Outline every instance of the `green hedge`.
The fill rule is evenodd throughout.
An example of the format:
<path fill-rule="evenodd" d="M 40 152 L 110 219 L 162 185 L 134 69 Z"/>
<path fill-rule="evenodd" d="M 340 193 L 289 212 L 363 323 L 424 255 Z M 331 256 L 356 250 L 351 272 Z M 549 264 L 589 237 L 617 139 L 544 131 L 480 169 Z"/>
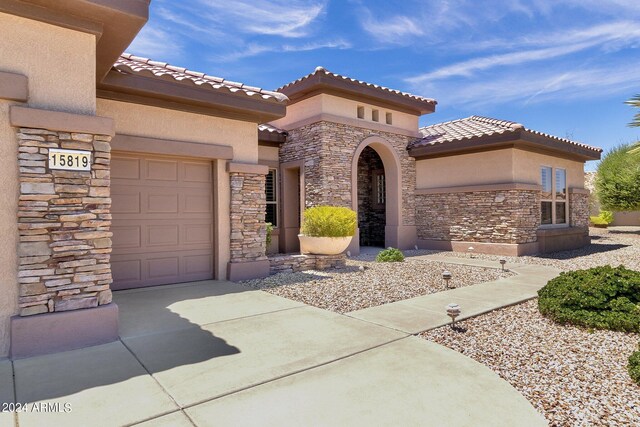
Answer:
<path fill-rule="evenodd" d="M 567 323 L 587 327 L 632 332 L 640 332 L 640 272 L 627 269 L 621 266 L 614 268 L 609 265 L 585 270 L 571 271 L 562 273 L 557 277 L 549 281 L 547 285 L 538 291 L 539 298 L 538 303 L 540 312 L 544 315 L 559 323 Z"/>
<path fill-rule="evenodd" d="M 390 247 L 378 253 L 376 257 L 376 262 L 402 262 L 405 258 L 403 254 L 400 250 L 395 248 Z"/>
<path fill-rule="evenodd" d="M 318 207 L 307 208 L 304 212 L 301 230 L 302 234 L 312 237 L 346 237 L 354 235 L 357 225 L 357 214 L 352 210 L 344 207 L 326 206 L 316 206 Z"/>
<path fill-rule="evenodd" d="M 628 370 L 629 374 L 634 381 L 640 385 L 640 344 L 638 351 L 634 352 L 629 358 Z"/>

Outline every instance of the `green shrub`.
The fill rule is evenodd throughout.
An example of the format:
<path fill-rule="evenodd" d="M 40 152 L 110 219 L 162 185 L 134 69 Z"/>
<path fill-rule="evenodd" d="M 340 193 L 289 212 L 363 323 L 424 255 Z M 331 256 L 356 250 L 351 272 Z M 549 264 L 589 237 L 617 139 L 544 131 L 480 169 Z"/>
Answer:
<path fill-rule="evenodd" d="M 603 220 L 606 221 L 607 224 L 609 224 L 613 222 L 613 212 L 604 210 L 599 213 L 599 217 Z"/>
<path fill-rule="evenodd" d="M 640 209 L 640 155 L 634 155 L 629 153 L 631 148 L 629 144 L 625 144 L 614 148 L 607 153 L 599 164 L 595 183 L 596 187 L 597 196 L 601 206 L 605 209 L 615 211 L 632 211 Z"/>
<path fill-rule="evenodd" d="M 627 269 L 622 266 L 615 268 L 607 265 L 586 270 L 563 272 L 538 291 L 539 298 L 538 305 L 541 313 L 559 323 L 567 323 L 587 327 L 634 332 L 640 332 L 640 272 Z"/>
<path fill-rule="evenodd" d="M 390 247 L 378 253 L 376 257 L 376 262 L 403 262 L 405 258 L 403 254 L 400 250 L 395 248 Z"/>
<path fill-rule="evenodd" d="M 590 220 L 592 224 L 597 225 L 607 225 L 613 222 L 613 213 L 610 211 L 601 211 L 598 216 L 590 216 Z"/>
<path fill-rule="evenodd" d="M 638 351 L 634 352 L 629 358 L 628 370 L 629 374 L 634 381 L 640 385 L 640 344 L 638 347 Z"/>
<path fill-rule="evenodd" d="M 344 207 L 324 206 L 317 206 L 305 210 L 301 229 L 302 234 L 313 237 L 343 237 L 354 236 L 357 224 L 357 214 L 352 210 Z"/>
<path fill-rule="evenodd" d="M 272 239 L 273 227 L 272 223 L 268 222 L 266 224 L 266 245 L 268 248 L 271 243 Z"/>

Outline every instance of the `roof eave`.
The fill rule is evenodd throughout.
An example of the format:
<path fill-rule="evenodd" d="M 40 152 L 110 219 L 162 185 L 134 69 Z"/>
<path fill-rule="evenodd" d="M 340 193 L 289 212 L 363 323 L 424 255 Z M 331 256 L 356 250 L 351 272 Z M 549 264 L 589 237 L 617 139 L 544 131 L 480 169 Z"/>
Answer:
<path fill-rule="evenodd" d="M 96 78 L 99 83 L 110 69 L 119 56 L 132 41 L 148 20 L 149 0 L 3 0 L 0 4 L 0 11 L 11 14 L 81 32 L 92 34 L 96 36 Z"/>
<path fill-rule="evenodd" d="M 425 159 L 431 157 L 439 157 L 445 155 L 462 154 L 468 152 L 487 151 L 502 148 L 527 148 L 555 153 L 575 160 L 582 161 L 599 160 L 602 153 L 595 150 L 556 140 L 549 137 L 534 134 L 525 130 L 518 130 L 513 132 L 483 136 L 479 136 L 451 142 L 438 143 L 434 145 L 413 147 L 408 149 L 409 155 L 417 159 Z"/>
<path fill-rule="evenodd" d="M 400 94 L 354 82 L 348 79 L 325 74 L 318 73 L 288 85 L 277 91 L 284 94 L 290 99 L 290 104 L 306 98 L 308 94 L 316 92 L 318 93 L 329 92 L 342 92 L 361 99 L 378 101 L 389 105 L 398 107 L 402 111 L 406 111 L 418 115 L 434 113 L 437 102 L 416 99 Z"/>
<path fill-rule="evenodd" d="M 279 145 L 286 142 L 287 133 L 282 133 L 275 131 L 263 130 L 259 130 L 258 134 L 258 138 L 259 142 L 274 143 Z"/>
<path fill-rule="evenodd" d="M 275 100 L 265 100 L 259 94 L 248 96 L 242 92 L 234 93 L 224 92 L 213 89 L 209 90 L 205 88 L 159 78 L 153 78 L 123 73 L 111 70 L 98 86 L 98 97 L 103 98 L 132 102 L 172 109 L 260 123 L 268 122 L 284 117 L 286 113 L 286 103 Z"/>

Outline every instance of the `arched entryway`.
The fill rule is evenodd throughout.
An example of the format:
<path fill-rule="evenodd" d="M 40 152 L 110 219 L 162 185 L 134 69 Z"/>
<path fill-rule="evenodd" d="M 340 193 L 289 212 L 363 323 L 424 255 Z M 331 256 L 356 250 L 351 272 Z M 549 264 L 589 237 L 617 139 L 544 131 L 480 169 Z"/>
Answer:
<path fill-rule="evenodd" d="M 359 145 L 354 154 L 352 161 L 352 176 L 351 180 L 352 198 L 352 207 L 358 214 L 358 233 L 349 248 L 353 255 L 359 253 L 359 246 L 399 246 L 399 235 L 398 230 L 401 223 L 402 190 L 401 185 L 402 181 L 399 157 L 393 146 L 387 141 L 380 137 L 375 136 L 364 139 Z"/>
<path fill-rule="evenodd" d="M 358 214 L 359 240 L 360 246 L 365 246 L 384 247 L 385 243 L 386 209 L 386 183 L 384 165 L 381 158 L 375 150 L 368 145 L 361 153 L 358 160 L 357 171 Z"/>

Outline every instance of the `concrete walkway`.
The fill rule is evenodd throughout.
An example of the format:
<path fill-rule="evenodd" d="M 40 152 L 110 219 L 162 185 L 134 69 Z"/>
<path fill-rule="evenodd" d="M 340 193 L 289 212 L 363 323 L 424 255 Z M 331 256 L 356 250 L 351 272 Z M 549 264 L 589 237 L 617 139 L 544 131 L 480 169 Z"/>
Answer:
<path fill-rule="evenodd" d="M 486 367 L 446 347 L 412 336 L 396 323 L 390 328 L 352 317 L 340 315 L 227 282 L 211 281 L 121 292 L 114 295 L 121 312 L 121 340 L 106 345 L 13 361 L 0 361 L 0 402 L 28 402 L 28 411 L 12 414 L 0 413 L 0 426 L 120 426 L 129 425 L 158 426 L 334 426 L 427 425 L 450 426 L 546 426 L 544 418 L 511 386 Z M 406 329 L 423 329 L 425 321 L 421 320 Z M 47 403 L 45 410 L 36 411 L 33 403 Z M 520 283 L 533 289 L 537 284 Z M 424 310 L 409 311 L 419 316 Z"/>
<path fill-rule="evenodd" d="M 448 324 L 452 321 L 446 314 L 446 306 L 451 303 L 458 303 L 461 308 L 461 314 L 456 320 L 461 320 L 537 297 L 537 291 L 551 279 L 559 274 L 560 270 L 545 266 L 525 264 L 513 264 L 506 267 L 518 275 L 471 286 L 462 287 L 360 310 L 348 313 L 348 316 L 366 321 L 410 334 L 415 334 Z M 497 262 L 473 258 L 461 258 L 431 255 L 408 258 L 408 261 L 424 259 L 446 263 L 491 268 L 501 268 Z M 455 277 L 450 283 L 455 284 Z"/>

